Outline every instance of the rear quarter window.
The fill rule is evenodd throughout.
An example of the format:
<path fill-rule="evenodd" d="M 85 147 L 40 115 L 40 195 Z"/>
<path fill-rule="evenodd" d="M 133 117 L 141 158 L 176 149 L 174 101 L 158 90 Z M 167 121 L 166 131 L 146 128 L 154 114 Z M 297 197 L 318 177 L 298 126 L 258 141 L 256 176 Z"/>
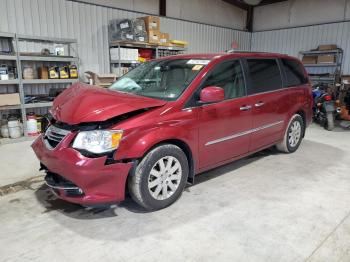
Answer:
<path fill-rule="evenodd" d="M 250 74 L 251 84 L 251 88 L 250 93 L 259 93 L 277 90 L 282 88 L 282 80 L 280 70 L 276 59 L 247 59 L 248 66 Z"/>
<path fill-rule="evenodd" d="M 285 86 L 288 87 L 296 86 L 301 85 L 307 83 L 307 78 L 305 77 L 303 69 L 301 65 L 298 61 L 290 59 L 281 59 L 283 67 L 286 77 L 286 81 Z"/>

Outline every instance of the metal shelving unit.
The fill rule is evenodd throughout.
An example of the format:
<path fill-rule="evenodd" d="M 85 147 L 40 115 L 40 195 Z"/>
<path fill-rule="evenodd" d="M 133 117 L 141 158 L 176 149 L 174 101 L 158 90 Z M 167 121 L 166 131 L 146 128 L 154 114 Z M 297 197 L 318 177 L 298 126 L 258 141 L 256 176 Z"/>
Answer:
<path fill-rule="evenodd" d="M 51 56 L 26 56 L 23 55 L 19 56 L 19 58 L 21 61 L 35 61 L 52 62 L 78 62 L 78 59 L 74 57 L 69 57 L 61 56 L 63 57 Z"/>
<path fill-rule="evenodd" d="M 9 80 L 0 80 L 0 85 L 12 85 L 19 84 L 19 79 L 13 79 Z"/>
<path fill-rule="evenodd" d="M 15 54 L 16 35 L 11 33 L 0 32 L 1 48 L 5 47 L 6 50 L 2 50 L 0 53 L 0 58 L 1 64 L 6 64 L 6 65 L 10 64 L 14 66 L 18 67 L 17 62 L 18 57 L 16 53 Z M 19 88 L 20 80 L 18 79 L 0 80 L 0 94 L 13 93 L 18 93 L 20 92 Z M 17 105 L 0 106 L 0 118 L 2 118 L 3 111 L 16 110 L 20 110 L 22 107 L 21 103 Z M 10 89 L 15 90 L 14 92 L 8 90 Z"/>
<path fill-rule="evenodd" d="M 334 63 L 329 63 L 309 64 L 304 64 L 304 66 L 308 72 L 310 76 L 310 80 L 314 83 L 327 83 L 335 85 L 337 80 L 341 75 L 343 56 L 343 50 L 339 48 L 334 50 L 330 50 L 318 51 L 320 50 L 312 51 L 304 51 L 300 52 L 301 55 L 306 56 L 332 55 L 336 58 Z"/>
<path fill-rule="evenodd" d="M 75 83 L 79 81 L 78 79 L 26 79 L 21 81 L 23 82 L 21 83 L 26 84 L 58 84 L 71 83 Z"/>
<path fill-rule="evenodd" d="M 12 110 L 21 109 L 21 105 L 11 105 L 7 106 L 0 106 L 0 110 Z"/>
<path fill-rule="evenodd" d="M 113 64 L 120 64 L 118 63 L 125 64 L 138 64 L 141 62 L 134 60 L 111 60 L 110 63 Z"/>
<path fill-rule="evenodd" d="M 113 41 L 109 43 L 109 48 L 118 48 L 118 56 L 120 59 L 121 55 L 120 48 L 135 48 L 137 49 L 142 48 L 147 49 L 151 49 L 155 51 L 155 58 L 159 58 L 160 57 L 159 53 L 160 50 L 169 51 L 174 51 L 174 54 L 179 54 L 185 51 L 187 51 L 187 48 L 180 47 L 174 46 L 163 46 L 155 44 L 138 42 L 118 41 Z M 140 64 L 140 62 L 135 60 L 112 60 L 110 56 L 110 64 L 111 70 L 112 72 L 112 67 L 117 64 L 119 69 L 120 67 L 121 69 L 122 64 L 135 65 Z"/>
<path fill-rule="evenodd" d="M 324 63 L 322 64 L 304 64 L 304 67 L 334 67 L 339 65 L 335 63 Z"/>
<path fill-rule="evenodd" d="M 331 54 L 336 54 L 340 52 L 342 52 L 342 50 L 340 49 L 336 49 L 334 50 L 326 50 L 318 51 L 320 50 L 308 51 L 301 51 L 300 54 L 305 55 L 314 55 Z"/>
<path fill-rule="evenodd" d="M 67 39 L 44 37 L 39 37 L 13 34 L 0 32 L 0 37 L 5 37 L 10 38 L 13 40 L 16 52 L 15 54 L 0 54 L 0 60 L 12 60 L 16 63 L 18 79 L 8 80 L 0 80 L 0 85 L 18 85 L 18 91 L 20 95 L 21 105 L 5 106 L 0 107 L 0 111 L 5 110 L 11 110 L 20 109 L 25 135 L 26 137 L 26 119 L 27 109 L 43 108 L 52 106 L 52 102 L 25 103 L 25 90 L 34 85 L 66 84 L 74 83 L 79 81 L 79 79 L 23 79 L 22 74 L 22 63 L 50 63 L 54 62 L 66 64 L 70 64 L 74 63 L 78 66 L 79 59 L 77 56 L 77 48 L 75 48 L 71 45 L 77 45 L 77 39 Z M 48 56 L 32 54 L 26 55 L 19 50 L 19 41 L 32 42 L 42 44 L 61 44 L 67 46 L 68 56 L 54 56 L 52 55 Z M 70 55 L 74 52 L 75 56 Z"/>
<path fill-rule="evenodd" d="M 17 56 L 13 55 L 1 55 L 0 53 L 0 60 L 17 60 Z M 0 36 L 1 38 L 1 33 Z"/>
<path fill-rule="evenodd" d="M 47 107 L 51 107 L 53 103 L 54 102 L 41 102 L 37 103 L 28 103 L 24 105 L 25 110 L 26 109 L 35 108 Z"/>

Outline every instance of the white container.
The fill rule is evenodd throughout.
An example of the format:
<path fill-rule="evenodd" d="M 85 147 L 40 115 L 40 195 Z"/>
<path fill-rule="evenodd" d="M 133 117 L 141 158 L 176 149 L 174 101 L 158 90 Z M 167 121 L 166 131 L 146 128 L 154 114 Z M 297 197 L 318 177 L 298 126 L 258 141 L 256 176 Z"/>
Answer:
<path fill-rule="evenodd" d="M 9 119 L 8 123 L 9 137 L 14 139 L 17 138 L 21 137 L 21 130 L 20 121 L 19 123 L 18 119 Z"/>
<path fill-rule="evenodd" d="M 1 127 L 1 136 L 4 138 L 9 138 L 9 131 L 8 126 L 7 124 L 3 124 Z"/>
<path fill-rule="evenodd" d="M 27 115 L 26 128 L 27 126 L 27 134 L 30 136 L 36 136 L 38 133 L 37 120 L 35 115 L 34 114 L 32 115 Z"/>
<path fill-rule="evenodd" d="M 4 74 L 0 75 L 0 80 L 9 80 L 9 75 L 7 74 Z"/>

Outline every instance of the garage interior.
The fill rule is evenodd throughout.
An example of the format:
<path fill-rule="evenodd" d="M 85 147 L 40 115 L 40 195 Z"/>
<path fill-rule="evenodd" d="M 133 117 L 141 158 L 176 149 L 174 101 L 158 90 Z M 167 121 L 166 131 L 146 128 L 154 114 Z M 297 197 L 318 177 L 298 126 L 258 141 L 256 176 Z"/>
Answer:
<path fill-rule="evenodd" d="M 64 261 L 72 258 L 77 261 L 161 261 L 350 261 L 350 28 L 350 0 L 98 0 L 0 0 L 0 217 L 0 261 Z M 167 208 L 154 212 L 146 212 L 128 197 L 125 201 L 107 208 L 89 208 L 66 202 L 56 197 L 47 186 L 31 145 L 48 128 L 47 115 L 56 97 L 72 84 L 79 82 L 106 88 L 127 72 L 152 59 L 181 54 L 228 52 L 266 52 L 286 54 L 300 59 L 303 63 L 313 87 L 324 91 L 331 96 L 334 103 L 334 127 L 315 116 L 298 151 L 292 154 L 282 154 L 271 148 L 198 175 L 192 185 L 188 185 L 179 200 Z"/>

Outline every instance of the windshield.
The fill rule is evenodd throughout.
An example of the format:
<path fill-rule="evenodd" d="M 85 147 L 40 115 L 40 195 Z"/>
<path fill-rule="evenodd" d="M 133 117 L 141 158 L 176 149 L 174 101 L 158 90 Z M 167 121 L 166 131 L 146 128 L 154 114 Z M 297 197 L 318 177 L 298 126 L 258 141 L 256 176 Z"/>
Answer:
<path fill-rule="evenodd" d="M 169 60 L 160 60 L 147 62 L 130 71 L 113 84 L 110 88 L 112 90 L 136 94 L 137 95 L 167 100 L 176 100 L 188 86 L 209 61 L 210 60 L 178 59 L 171 59 Z"/>

